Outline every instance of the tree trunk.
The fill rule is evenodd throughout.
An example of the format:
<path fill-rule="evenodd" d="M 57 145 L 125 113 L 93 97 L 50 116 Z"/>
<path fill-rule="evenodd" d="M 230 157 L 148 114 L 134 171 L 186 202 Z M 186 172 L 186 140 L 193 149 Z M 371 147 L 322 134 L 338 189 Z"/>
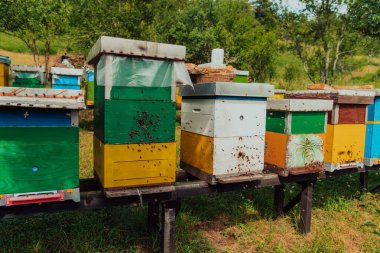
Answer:
<path fill-rule="evenodd" d="M 50 43 L 49 41 L 45 41 L 45 87 L 48 82 L 49 78 L 49 69 L 48 67 L 50 59 Z"/>

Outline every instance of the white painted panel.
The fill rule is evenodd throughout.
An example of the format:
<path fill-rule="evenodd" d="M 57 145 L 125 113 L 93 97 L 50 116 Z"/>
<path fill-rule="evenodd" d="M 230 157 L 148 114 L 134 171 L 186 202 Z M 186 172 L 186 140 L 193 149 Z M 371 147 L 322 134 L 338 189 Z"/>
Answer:
<path fill-rule="evenodd" d="M 213 161 L 214 171 L 214 175 L 220 175 L 242 173 L 246 173 L 261 172 L 264 167 L 264 158 L 265 136 L 252 136 L 250 137 L 241 137 L 219 138 L 214 138 L 214 157 Z"/>
<path fill-rule="evenodd" d="M 181 112 L 188 112 L 204 114 L 214 115 L 215 109 L 215 99 L 183 99 L 182 102 L 181 108 Z"/>
<path fill-rule="evenodd" d="M 233 137 L 246 136 L 263 135 L 265 134 L 266 112 L 266 101 L 238 100 L 216 100 L 215 111 L 215 122 L 214 137 Z"/>
<path fill-rule="evenodd" d="M 181 130 L 182 130 L 211 137 L 215 136 L 214 135 L 214 116 L 207 114 L 203 114 L 188 112 L 182 112 L 181 115 Z"/>
<path fill-rule="evenodd" d="M 327 100 L 307 99 L 282 99 L 278 100 L 269 100 L 267 106 L 268 110 L 285 111 L 309 111 L 307 112 L 314 111 L 331 111 L 333 107 L 333 101 L 331 100 Z"/>

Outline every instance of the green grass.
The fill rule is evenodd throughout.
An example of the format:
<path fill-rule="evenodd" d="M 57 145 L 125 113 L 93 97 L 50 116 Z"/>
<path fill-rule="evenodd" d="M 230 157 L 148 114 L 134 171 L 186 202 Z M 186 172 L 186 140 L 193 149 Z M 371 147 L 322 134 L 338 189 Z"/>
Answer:
<path fill-rule="evenodd" d="M 377 252 L 380 247 L 380 195 L 360 194 L 357 175 L 348 175 L 342 177 L 318 181 L 314 196 L 312 226 L 312 233 L 306 236 L 298 234 L 297 225 L 299 212 L 298 207 L 286 215 L 277 218 L 272 209 L 273 195 L 273 188 L 251 189 L 199 197 L 183 200 L 182 209 L 176 219 L 175 247 L 177 252 L 344 252 Z M 138 204 L 130 206 L 122 206 L 102 209 L 97 211 L 71 212 L 0 221 L 0 242 L 2 252 L 159 252 L 160 246 L 159 233 L 148 233 L 146 218 L 148 207 Z M 93 114 L 89 111 L 80 113 L 81 126 L 85 128 L 80 131 L 80 177 L 92 177 L 92 131 L 88 131 Z M 287 184 L 285 194 L 287 201 L 296 195 L 301 188 L 296 184 Z M 373 187 L 380 182 L 380 172 L 370 172 L 370 186 Z M 179 153 L 179 125 L 177 125 L 176 139 Z"/>
<path fill-rule="evenodd" d="M 20 39 L 16 37 L 3 33 L 0 32 L 0 49 L 2 49 L 13 52 L 22 53 L 31 53 L 31 51 L 24 42 Z M 58 38 L 52 42 L 50 53 L 53 54 L 57 54 L 58 52 L 65 51 L 71 52 L 76 51 L 75 48 L 72 48 L 70 39 L 62 38 Z M 37 44 L 40 51 L 42 55 L 44 51 L 44 45 L 41 41 Z"/>

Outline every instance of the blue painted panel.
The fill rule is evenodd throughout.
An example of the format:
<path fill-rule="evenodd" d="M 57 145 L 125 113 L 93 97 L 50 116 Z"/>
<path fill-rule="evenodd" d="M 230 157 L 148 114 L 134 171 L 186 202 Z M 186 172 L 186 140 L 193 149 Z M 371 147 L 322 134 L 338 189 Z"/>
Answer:
<path fill-rule="evenodd" d="M 365 158 L 371 158 L 372 143 L 373 131 L 373 124 L 367 124 L 366 127 L 366 132 L 365 149 L 365 155 L 364 153 Z"/>
<path fill-rule="evenodd" d="M 27 108 L 19 107 L 0 107 L 0 126 L 33 126 L 42 127 L 51 126 L 55 127 L 71 126 L 71 115 L 70 110 L 58 109 Z"/>
<path fill-rule="evenodd" d="M 53 84 L 52 87 L 54 89 L 69 89 L 76 90 L 80 90 L 80 86 L 78 85 L 57 85 Z"/>
<path fill-rule="evenodd" d="M 59 75 L 58 75 L 54 78 L 53 83 L 53 84 L 58 85 L 80 85 L 80 77 L 78 76 Z"/>
<path fill-rule="evenodd" d="M 374 104 L 368 106 L 367 120 L 370 121 L 380 121 L 380 97 L 375 97 L 375 99 Z"/>
<path fill-rule="evenodd" d="M 87 82 L 94 82 L 94 73 L 95 72 L 91 71 L 89 73 L 88 71 L 87 78 Z"/>

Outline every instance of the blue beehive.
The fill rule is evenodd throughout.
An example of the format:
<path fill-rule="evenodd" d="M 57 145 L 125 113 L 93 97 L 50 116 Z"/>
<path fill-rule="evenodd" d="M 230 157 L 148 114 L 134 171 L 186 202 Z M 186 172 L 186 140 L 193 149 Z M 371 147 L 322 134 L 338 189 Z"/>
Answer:
<path fill-rule="evenodd" d="M 83 69 L 67 68 L 63 68 L 53 67 L 51 68 L 52 80 L 52 88 L 57 89 L 69 89 L 80 90 L 81 78 L 83 74 Z"/>
<path fill-rule="evenodd" d="M 364 162 L 366 166 L 371 166 L 375 165 L 380 164 L 380 89 L 376 89 L 376 96 L 373 104 L 368 106 L 367 114 L 366 131 L 365 157 L 365 161 Z"/>

